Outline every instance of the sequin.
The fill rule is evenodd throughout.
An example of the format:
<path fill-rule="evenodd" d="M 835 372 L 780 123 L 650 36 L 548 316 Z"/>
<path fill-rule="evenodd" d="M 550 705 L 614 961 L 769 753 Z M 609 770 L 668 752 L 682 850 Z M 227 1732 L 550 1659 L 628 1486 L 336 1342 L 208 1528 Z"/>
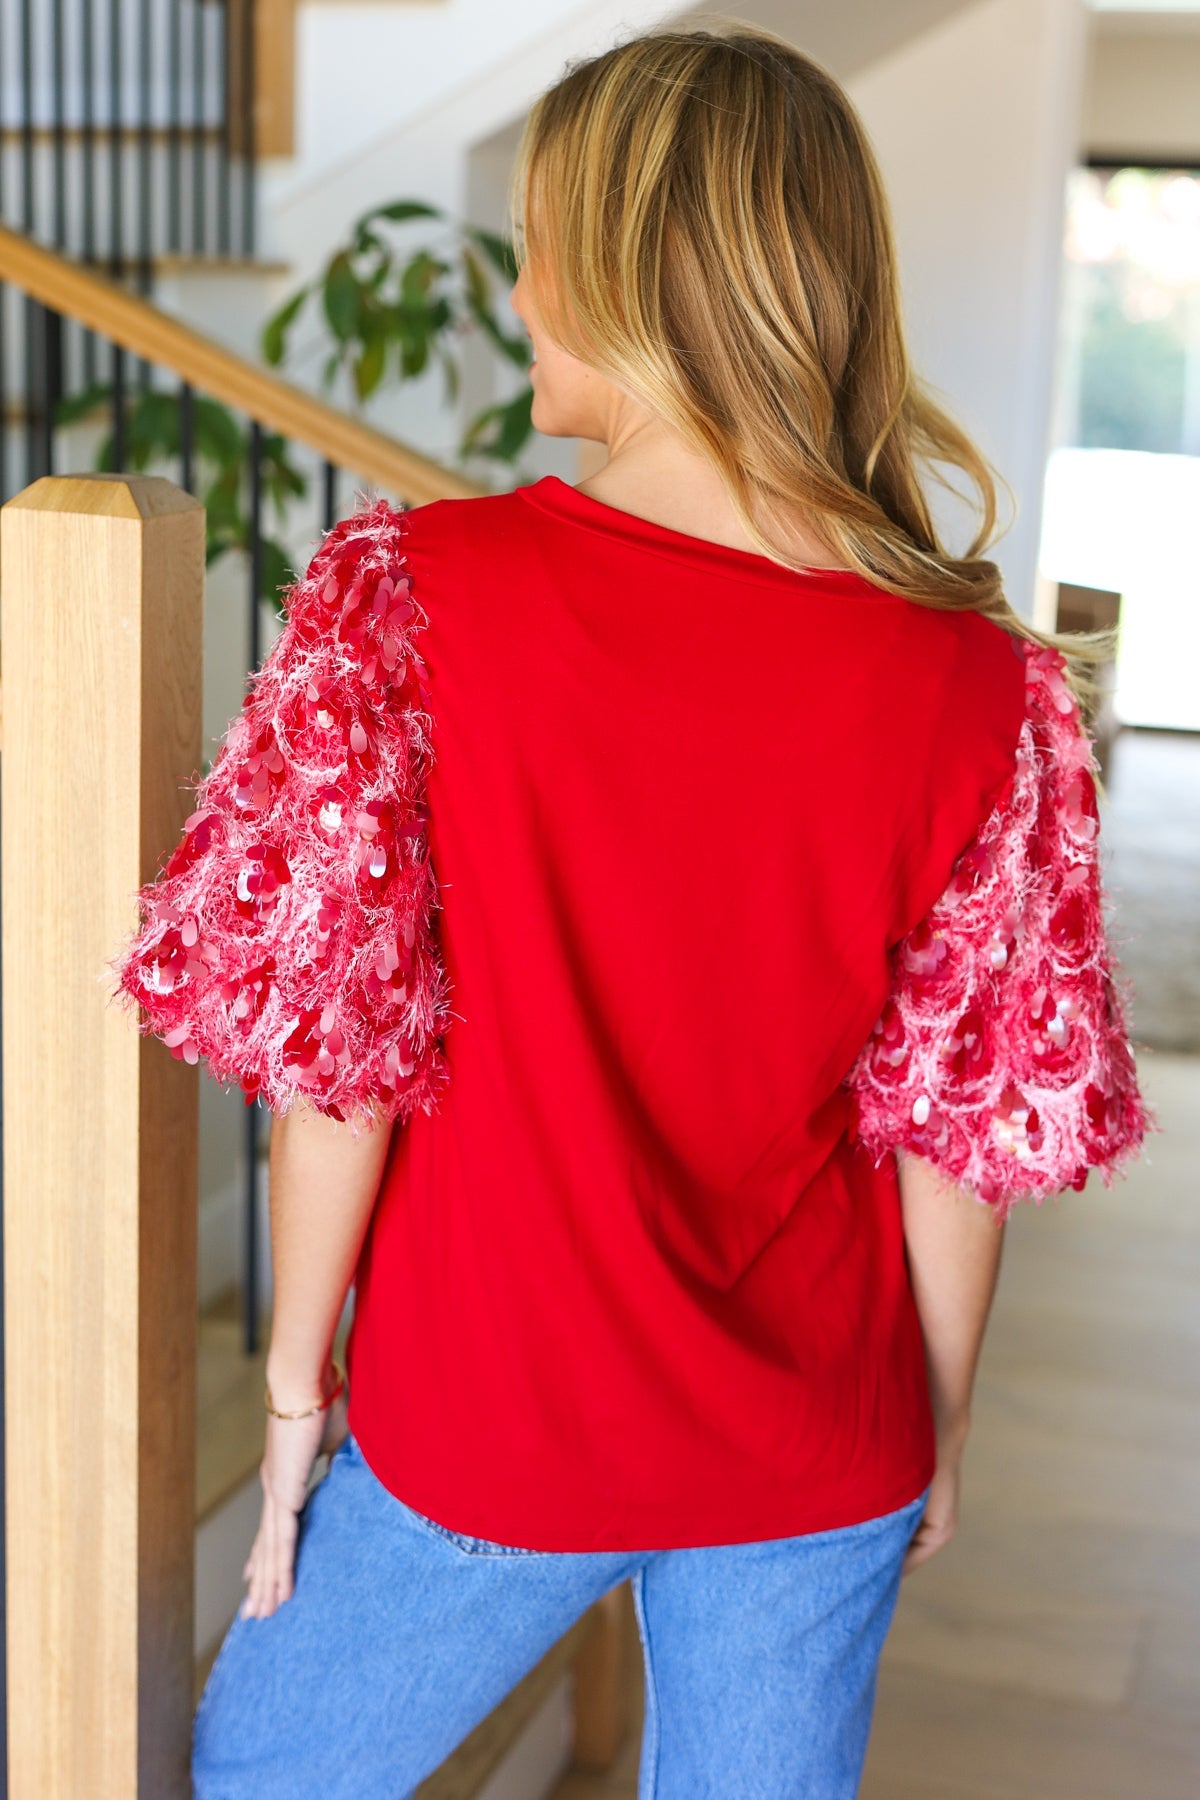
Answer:
<path fill-rule="evenodd" d="M 141 925 L 113 963 L 118 997 L 136 1011 L 140 1030 L 159 1034 L 178 1058 L 206 1058 L 212 1075 L 283 1113 L 300 1097 L 334 1119 L 381 1109 L 391 1119 L 433 1106 L 447 1076 L 441 1042 L 449 1014 L 448 988 L 435 933 L 437 888 L 428 853 L 425 787 L 432 746 L 425 668 L 413 641 L 424 622 L 404 560 L 405 515 L 381 499 L 331 530 L 286 598 L 287 623 L 251 684 L 239 716 L 231 722 L 178 843 L 158 878 L 140 891 Z"/>
<path fill-rule="evenodd" d="M 223 978 L 220 985 L 221 998 L 228 1005 L 230 1017 L 244 1033 L 251 1029 L 261 1014 L 271 989 L 275 973 L 275 958 L 268 956 L 236 976 Z"/>
<path fill-rule="evenodd" d="M 355 867 L 377 887 L 398 872 L 397 837 L 393 808 L 383 800 L 375 799 L 359 810 L 355 821 L 359 836 L 359 845 L 355 853 Z"/>
<path fill-rule="evenodd" d="M 214 810 L 196 809 L 185 822 L 183 836 L 165 865 L 164 876 L 172 879 L 182 876 L 196 861 L 205 857 L 214 848 L 221 816 Z"/>
<path fill-rule="evenodd" d="M 873 1029 L 869 1052 L 873 1060 L 893 1070 L 901 1066 L 907 1058 L 907 1047 L 904 1034 L 904 1028 L 899 1009 L 893 1001 L 889 999 Z"/>
<path fill-rule="evenodd" d="M 236 804 L 241 811 L 266 812 L 286 775 L 286 764 L 272 728 L 268 726 L 257 734 L 243 752 L 236 768 L 234 797 Z"/>
<path fill-rule="evenodd" d="M 951 1031 L 943 1039 L 940 1049 L 941 1063 L 944 1071 L 958 1080 L 977 1080 L 989 1066 L 987 1023 L 983 1009 L 976 1005 L 962 1014 Z"/>
<path fill-rule="evenodd" d="M 344 799 L 340 790 L 334 786 L 326 786 L 320 790 L 318 797 L 318 825 L 323 834 L 332 839 L 340 832 L 343 821 L 344 809 Z"/>
<path fill-rule="evenodd" d="M 236 879 L 237 910 L 245 917 L 260 923 L 270 920 L 280 899 L 283 888 L 291 882 L 291 869 L 282 852 L 274 845 L 259 842 L 248 847 Z"/>
<path fill-rule="evenodd" d="M 199 1061 L 199 1050 L 186 1025 L 182 1024 L 167 1031 L 163 1040 L 173 1056 L 194 1065 Z"/>
<path fill-rule="evenodd" d="M 1082 1185 L 1089 1168 L 1098 1167 L 1106 1181 L 1138 1148 L 1154 1121 L 1139 1091 L 1118 971 L 1103 932 L 1094 760 L 1057 651 L 1026 644 L 1026 711 L 1010 780 L 970 848 L 959 859 L 936 906 L 893 952 L 891 992 L 850 1076 L 856 1134 L 877 1157 L 902 1147 L 922 1155 L 1004 1217 L 1015 1201 Z"/>
<path fill-rule="evenodd" d="M 928 921 L 922 921 L 909 935 L 904 942 L 902 954 L 905 969 L 914 977 L 923 980 L 929 980 L 936 976 L 945 964 L 948 954 L 948 947 L 943 932 Z"/>

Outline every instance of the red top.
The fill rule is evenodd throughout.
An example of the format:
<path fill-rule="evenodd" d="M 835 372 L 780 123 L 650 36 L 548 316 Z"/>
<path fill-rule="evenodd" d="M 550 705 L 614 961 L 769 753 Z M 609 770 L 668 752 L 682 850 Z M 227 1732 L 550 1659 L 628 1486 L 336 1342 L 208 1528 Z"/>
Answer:
<path fill-rule="evenodd" d="M 1035 886 L 1076 882 L 1098 907 L 1093 805 L 1062 799 L 1064 758 L 1082 739 L 1053 655 L 1039 664 L 990 621 L 904 602 L 852 574 L 801 573 L 631 517 L 549 477 L 512 494 L 396 512 L 383 503 L 334 529 L 289 599 L 289 617 L 166 872 L 143 896 L 148 917 L 121 964 L 123 985 L 172 1045 L 283 1109 L 297 1091 L 343 1113 L 370 1093 L 399 1118 L 359 1269 L 350 1353 L 350 1423 L 374 1472 L 400 1498 L 455 1530 L 547 1551 L 652 1548 L 741 1541 L 848 1525 L 906 1504 L 933 1475 L 934 1449 L 920 1329 L 906 1272 L 893 1146 L 907 1144 L 971 1177 L 989 1200 L 1054 1188 L 1135 1148 L 1145 1123 L 1103 934 L 1091 920 L 1089 987 L 1056 988 L 1050 926 L 1025 929 L 1020 909 Z M 1032 875 L 1029 807 L 1005 838 L 1020 793 L 1045 814 Z M 1076 875 L 1065 872 L 1062 831 L 1073 819 Z M 1030 1012 L 1031 968 L 1051 1001 Z M 950 955 L 928 955 L 929 915 Z M 946 896 L 965 903 L 958 940 Z M 1088 1057 L 1068 1068 L 1066 1037 Z"/>

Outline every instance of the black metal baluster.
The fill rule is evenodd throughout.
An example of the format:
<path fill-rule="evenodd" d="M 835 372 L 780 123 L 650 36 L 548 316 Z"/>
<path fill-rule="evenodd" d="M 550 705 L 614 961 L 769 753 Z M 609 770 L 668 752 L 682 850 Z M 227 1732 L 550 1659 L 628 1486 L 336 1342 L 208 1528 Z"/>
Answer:
<path fill-rule="evenodd" d="M 192 44 L 193 70 L 192 191 L 191 252 L 199 254 L 205 250 L 207 241 L 206 203 L 205 82 L 206 42 L 205 9 L 200 0 L 192 0 L 193 23 Z"/>
<path fill-rule="evenodd" d="M 54 473 L 54 442 L 55 416 L 62 386 L 61 379 L 63 320 L 59 312 L 43 307 L 41 313 L 40 350 L 41 354 L 39 423 L 40 427 L 39 472 L 48 475 Z"/>
<path fill-rule="evenodd" d="M 168 0 L 167 139 L 167 248 L 178 253 L 182 248 L 183 175 L 182 160 L 182 0 Z"/>
<path fill-rule="evenodd" d="M 179 392 L 179 433 L 181 469 L 180 484 L 185 491 L 191 494 L 194 490 L 194 390 L 188 382 L 181 382 Z"/>
<path fill-rule="evenodd" d="M 122 75 L 122 0 L 109 0 L 109 257 L 112 274 L 118 278 L 122 273 L 124 237 L 123 224 L 124 197 Z"/>
<path fill-rule="evenodd" d="M 138 118 L 137 205 L 137 285 L 142 296 L 150 295 L 153 285 L 152 242 L 152 49 L 151 0 L 140 0 L 137 17 L 138 43 L 138 78 L 137 101 Z M 144 392 L 151 382 L 151 363 L 139 357 L 137 375 L 138 386 Z"/>
<path fill-rule="evenodd" d="M 218 254 L 228 256 L 231 252 L 231 224 L 233 123 L 231 103 L 233 86 L 233 44 L 230 29 L 230 8 L 227 4 L 220 13 L 221 35 L 218 57 L 218 67 L 221 73 L 221 103 L 217 152 L 217 228 L 216 245 Z"/>
<path fill-rule="evenodd" d="M 21 190 L 22 222 L 25 229 L 31 232 L 34 226 L 34 142 L 32 0 L 21 0 L 19 19 L 20 30 L 18 51 L 21 99 Z"/>
<path fill-rule="evenodd" d="M 27 233 L 35 229 L 33 49 L 32 0 L 21 0 L 19 53 L 21 104 L 21 143 L 22 147 L 21 192 L 22 224 Z M 26 483 L 31 482 L 40 474 L 39 461 L 41 442 L 34 405 L 33 372 L 43 366 L 44 317 L 37 301 L 25 295 L 23 309 L 25 339 L 22 358 L 24 372 L 23 406 L 24 410 Z"/>
<path fill-rule="evenodd" d="M 82 187 L 82 258 L 92 264 L 96 259 L 95 115 L 95 83 L 96 79 L 95 34 L 97 26 L 97 10 L 92 0 L 79 0 L 81 101 L 80 120 L 80 148 Z M 83 336 L 83 376 L 85 387 L 94 384 L 97 377 L 97 340 L 93 330 L 85 329 Z"/>
<path fill-rule="evenodd" d="M 111 397 L 112 441 L 112 468 L 118 472 L 123 472 L 126 454 L 126 389 L 125 350 L 114 342 L 111 347 L 112 392 Z"/>
<path fill-rule="evenodd" d="M 8 286 L 0 282 L 0 505 L 10 497 L 9 472 L 9 436 L 7 376 L 8 334 L 7 327 L 8 305 Z"/>
<path fill-rule="evenodd" d="M 63 0 L 52 0 L 51 13 L 52 160 L 54 188 L 53 201 L 53 241 L 59 249 L 67 248 L 66 185 L 66 140 Z"/>
<path fill-rule="evenodd" d="M 7 411 L 7 329 L 8 287 L 0 281 L 0 505 L 10 497 L 8 444 L 9 426 Z M 5 217 L 7 158 L 7 144 L 2 133 L 7 123 L 4 106 L 8 68 L 7 55 L 8 44 L 4 31 L 0 28 L 0 218 Z"/>
<path fill-rule="evenodd" d="M 25 461 L 24 479 L 26 485 L 38 479 L 42 471 L 39 465 L 41 439 L 36 412 L 39 385 L 38 376 L 43 364 L 44 314 L 38 303 L 26 296 L 22 309 L 23 320 L 22 369 L 23 380 L 22 399 L 24 417 Z"/>
<path fill-rule="evenodd" d="M 256 1099 L 247 1109 L 246 1152 L 247 1161 L 244 1229 L 245 1279 L 244 1294 L 244 1348 L 247 1355 L 256 1354 L 259 1337 L 259 1239 L 257 1193 L 258 1131 L 259 1107 Z M 259 597 L 262 580 L 262 541 L 261 536 L 263 429 L 257 421 L 251 421 L 249 428 L 248 574 L 249 578 L 249 668 L 257 670 L 261 655 Z"/>
<path fill-rule="evenodd" d="M 327 532 L 337 520 L 337 466 L 327 459 L 323 465 L 323 527 Z"/>
<path fill-rule="evenodd" d="M 242 0 L 242 70 L 240 94 L 242 110 L 240 139 L 242 150 L 242 254 L 249 258 L 255 254 L 256 236 L 256 167 L 257 163 L 256 74 L 256 59 L 255 0 Z"/>
<path fill-rule="evenodd" d="M 53 0 L 50 10 L 51 54 L 53 217 L 53 241 L 60 250 L 68 249 L 68 229 L 66 203 L 66 116 L 64 38 L 64 0 Z M 47 474 L 53 471 L 55 414 L 63 389 L 63 365 L 68 323 L 59 313 L 47 314 L 45 336 L 47 358 L 43 461 Z"/>

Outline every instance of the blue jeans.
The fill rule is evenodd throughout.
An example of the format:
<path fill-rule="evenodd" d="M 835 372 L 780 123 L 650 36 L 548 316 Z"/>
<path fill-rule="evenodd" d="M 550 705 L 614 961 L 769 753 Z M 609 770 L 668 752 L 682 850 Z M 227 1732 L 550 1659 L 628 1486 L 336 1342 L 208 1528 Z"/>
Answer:
<path fill-rule="evenodd" d="M 266 1619 L 236 1617 L 223 1642 L 196 1712 L 192 1769 L 196 1800 L 405 1800 L 594 1601 L 630 1577 L 646 1668 L 646 1708 L 640 1757 L 639 1800 L 851 1800 L 857 1791 L 873 1706 L 878 1660 L 897 1598 L 903 1554 L 924 1510 L 925 1494 L 896 1511 L 849 1528 L 725 1546 L 641 1551 L 555 1552 L 509 1547 L 450 1530 L 408 1507 L 378 1482 L 352 1434 L 342 1443 L 302 1512 L 293 1597 Z"/>

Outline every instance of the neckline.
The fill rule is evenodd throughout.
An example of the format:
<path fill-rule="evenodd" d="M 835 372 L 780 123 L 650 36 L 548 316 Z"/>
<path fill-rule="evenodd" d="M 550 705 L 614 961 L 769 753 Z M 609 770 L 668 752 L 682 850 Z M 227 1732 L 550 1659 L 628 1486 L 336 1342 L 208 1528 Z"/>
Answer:
<path fill-rule="evenodd" d="M 776 562 L 765 555 L 693 536 L 620 509 L 585 493 L 553 474 L 514 490 L 518 496 L 548 514 L 569 521 L 610 539 L 614 538 L 714 574 L 794 590 L 797 583 L 857 593 L 886 593 L 854 570 L 814 568 L 792 569 Z"/>

